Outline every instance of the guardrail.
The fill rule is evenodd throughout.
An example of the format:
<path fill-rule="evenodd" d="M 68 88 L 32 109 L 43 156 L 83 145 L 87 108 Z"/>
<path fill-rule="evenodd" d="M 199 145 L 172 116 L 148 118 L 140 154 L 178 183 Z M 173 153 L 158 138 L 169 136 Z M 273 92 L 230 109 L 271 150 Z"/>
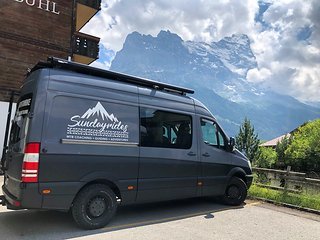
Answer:
<path fill-rule="evenodd" d="M 253 168 L 253 172 L 254 172 L 256 176 L 254 181 L 256 185 L 267 188 L 285 191 L 297 193 L 320 194 L 320 179 L 307 178 L 305 173 L 296 172 L 292 171 L 290 166 L 288 166 L 287 170 L 266 169 L 264 168 Z"/>

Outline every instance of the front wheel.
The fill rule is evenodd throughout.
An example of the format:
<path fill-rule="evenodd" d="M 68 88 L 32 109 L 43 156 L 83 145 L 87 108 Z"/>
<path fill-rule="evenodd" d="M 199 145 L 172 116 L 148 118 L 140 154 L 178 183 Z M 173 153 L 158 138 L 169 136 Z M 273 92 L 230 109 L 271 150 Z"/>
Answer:
<path fill-rule="evenodd" d="M 112 190 L 108 186 L 101 184 L 96 184 L 83 188 L 85 189 L 81 190 L 75 199 L 72 208 L 72 214 L 75 221 L 81 228 L 86 229 L 95 229 L 103 227 L 109 222 L 114 215 L 116 211 L 117 207 L 117 203 L 116 196 Z"/>
<path fill-rule="evenodd" d="M 247 196 L 247 186 L 245 182 L 241 179 L 237 177 L 232 177 L 228 184 L 224 194 L 223 197 L 223 202 L 228 205 L 230 205 L 237 206 L 242 204 L 246 198 Z"/>

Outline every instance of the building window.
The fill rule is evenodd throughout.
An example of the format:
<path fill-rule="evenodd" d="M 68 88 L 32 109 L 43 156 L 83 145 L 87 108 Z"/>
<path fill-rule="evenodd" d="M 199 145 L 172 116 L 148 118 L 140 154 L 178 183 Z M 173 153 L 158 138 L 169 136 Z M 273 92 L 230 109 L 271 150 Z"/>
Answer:
<path fill-rule="evenodd" d="M 183 149 L 187 149 L 191 148 L 192 142 L 192 120 L 191 116 L 182 114 L 175 113 L 159 110 L 148 108 L 141 108 L 140 113 L 140 124 L 141 146 L 148 147 L 173 148 Z"/>

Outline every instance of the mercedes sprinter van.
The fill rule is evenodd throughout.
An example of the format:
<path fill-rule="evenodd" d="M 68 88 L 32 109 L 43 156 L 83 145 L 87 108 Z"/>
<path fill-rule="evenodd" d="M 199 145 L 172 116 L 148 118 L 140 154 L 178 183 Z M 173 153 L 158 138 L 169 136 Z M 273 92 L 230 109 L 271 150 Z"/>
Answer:
<path fill-rule="evenodd" d="M 4 174 L 3 194 L 0 198 L 1 203 L 9 209 L 46 209 L 71 211 L 75 221 L 81 228 L 94 229 L 105 226 L 115 213 L 118 205 L 208 196 L 220 196 L 226 204 L 239 205 L 244 201 L 252 181 L 252 172 L 250 163 L 246 157 L 234 148 L 234 139 L 228 137 L 209 110 L 199 101 L 189 96 L 193 90 L 92 67 L 56 58 L 49 58 L 47 62 L 39 62 L 28 74 L 23 84 L 11 129 L 8 148 L 2 166 Z"/>

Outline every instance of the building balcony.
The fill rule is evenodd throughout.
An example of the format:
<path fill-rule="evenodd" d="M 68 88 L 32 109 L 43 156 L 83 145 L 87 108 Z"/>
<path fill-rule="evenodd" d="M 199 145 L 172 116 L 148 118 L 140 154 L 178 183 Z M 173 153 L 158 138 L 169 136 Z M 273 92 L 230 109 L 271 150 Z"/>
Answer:
<path fill-rule="evenodd" d="M 78 31 L 95 15 L 100 9 L 101 4 L 101 0 L 77 0 L 76 7 L 76 31 Z"/>
<path fill-rule="evenodd" d="M 73 45 L 73 61 L 85 64 L 89 64 L 96 60 L 98 58 L 99 50 L 99 44 L 100 38 L 78 32 L 75 32 L 74 35 L 73 40 L 74 38 Z"/>
<path fill-rule="evenodd" d="M 77 3 L 79 3 L 86 6 L 93 8 L 97 10 L 100 10 L 101 2 L 101 0 L 77 0 Z"/>

